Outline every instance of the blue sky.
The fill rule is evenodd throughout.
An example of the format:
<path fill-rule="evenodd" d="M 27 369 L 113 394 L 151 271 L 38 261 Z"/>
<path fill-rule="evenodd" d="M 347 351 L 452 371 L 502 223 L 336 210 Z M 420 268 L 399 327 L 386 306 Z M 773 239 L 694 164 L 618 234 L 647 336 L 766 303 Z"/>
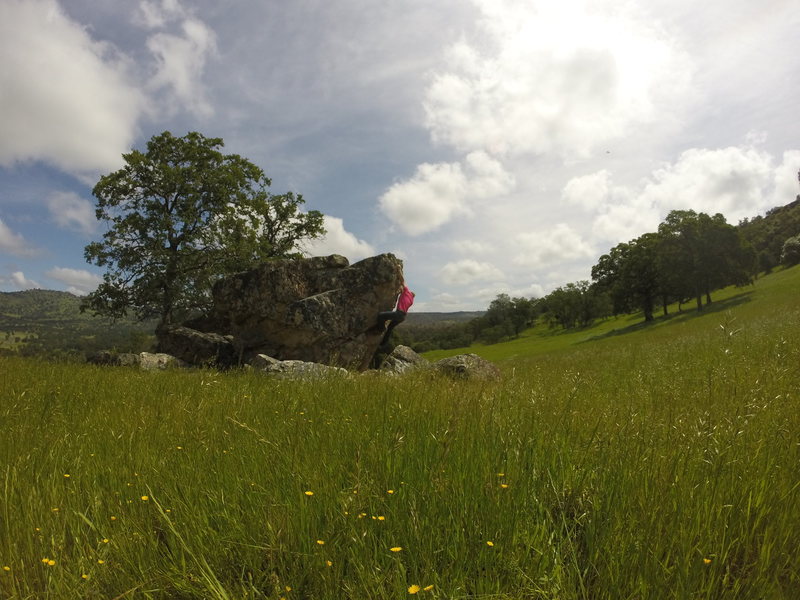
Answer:
<path fill-rule="evenodd" d="M 275 194 L 290 190 L 304 195 L 307 208 L 324 212 L 329 236 L 308 247 L 311 254 L 341 253 L 353 261 L 381 252 L 393 252 L 404 260 L 407 282 L 417 293 L 417 310 L 447 311 L 485 308 L 499 292 L 538 297 L 567 282 L 586 279 L 598 257 L 614 245 L 655 229 L 670 209 L 722 212 L 732 223 L 794 200 L 799 190 L 800 10 L 795 1 L 696 0 L 394 0 L 194 1 L 0 0 L 0 291 L 39 287 L 84 293 L 97 285 L 101 272 L 83 261 L 83 246 L 101 235 L 91 190 L 99 176 L 121 167 L 121 154 L 167 129 L 177 136 L 193 130 L 224 139 L 226 151 L 243 154 L 271 176 Z"/>

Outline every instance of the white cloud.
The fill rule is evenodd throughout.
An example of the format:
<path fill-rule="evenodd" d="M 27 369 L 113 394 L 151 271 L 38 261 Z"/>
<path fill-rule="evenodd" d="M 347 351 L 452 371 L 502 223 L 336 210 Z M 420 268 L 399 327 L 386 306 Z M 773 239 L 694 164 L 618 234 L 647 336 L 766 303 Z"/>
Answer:
<path fill-rule="evenodd" d="M 146 27 L 151 29 L 160 28 L 166 25 L 168 21 L 185 16 L 185 11 L 178 0 L 164 0 L 159 1 L 142 0 L 139 5 L 139 9 L 136 15 L 137 20 Z"/>
<path fill-rule="evenodd" d="M 93 205 L 73 192 L 55 192 L 48 197 L 48 207 L 54 220 L 59 226 L 88 234 L 94 232 L 97 226 L 97 222 Z"/>
<path fill-rule="evenodd" d="M 196 115 L 206 117 L 213 113 L 212 105 L 206 100 L 202 78 L 207 58 L 217 54 L 216 37 L 213 31 L 202 21 L 192 18 L 183 20 L 181 36 L 163 32 L 155 33 L 147 39 L 147 46 L 157 61 L 157 70 L 148 84 L 148 89 L 155 91 L 166 89 L 168 103 L 179 103 Z"/>
<path fill-rule="evenodd" d="M 477 255 L 483 255 L 488 253 L 491 247 L 486 243 L 476 240 L 458 240 L 451 243 L 450 246 L 454 251 L 460 254 Z"/>
<path fill-rule="evenodd" d="M 23 272 L 19 271 L 16 271 L 11 274 L 10 278 L 12 284 L 20 290 L 37 289 L 41 288 L 41 286 L 38 282 L 26 278 Z"/>
<path fill-rule="evenodd" d="M 345 256 L 352 262 L 375 255 L 377 251 L 368 243 L 359 239 L 351 233 L 345 230 L 342 219 L 324 214 L 324 226 L 327 234 L 322 238 L 305 241 L 302 245 L 303 250 L 312 256 L 323 256 L 333 254 L 339 254 Z"/>
<path fill-rule="evenodd" d="M 788 203 L 792 198 L 775 198 L 776 183 L 780 183 L 781 193 L 786 193 L 788 173 L 798 169 L 798 151 L 789 152 L 784 155 L 784 164 L 776 168 L 769 153 L 751 148 L 729 147 L 715 150 L 703 149 L 691 149 L 682 153 L 677 162 L 655 171 L 641 193 L 641 198 L 659 208 L 662 216 L 673 209 L 690 209 L 711 214 L 722 213 L 730 222 L 735 223 L 742 218 L 752 216 L 775 205 Z"/>
<path fill-rule="evenodd" d="M 694 148 L 683 152 L 675 163 L 665 165 L 653 172 L 637 187 L 614 185 L 610 171 L 604 170 L 571 179 L 562 190 L 562 201 L 579 206 L 595 214 L 592 229 L 594 242 L 616 243 L 632 239 L 648 231 L 654 231 L 671 210 L 688 209 L 711 214 L 722 213 L 730 223 L 735 224 L 743 218 L 755 216 L 770 208 L 786 204 L 796 197 L 798 189 L 797 173 L 800 168 L 800 150 L 791 150 L 784 153 L 780 164 L 767 152 L 750 146 L 724 148 L 715 150 Z"/>
<path fill-rule="evenodd" d="M 84 295 L 96 289 L 98 285 L 103 281 L 102 277 L 85 270 L 59 267 L 55 267 L 44 273 L 46 277 L 60 282 L 68 286 L 67 291 L 77 295 Z"/>
<path fill-rule="evenodd" d="M 562 200 L 572 205 L 581 207 L 587 210 L 593 211 L 601 208 L 607 204 L 611 191 L 611 182 L 610 173 L 604 169 L 591 174 L 573 178 L 566 184 L 562 192 Z"/>
<path fill-rule="evenodd" d="M 688 87 L 691 69 L 688 59 L 665 34 L 632 13 L 629 6 L 591 4 L 583 0 L 532 0 L 474 0 L 482 14 L 481 33 L 474 41 L 464 39 L 449 49 L 446 68 L 436 74 L 424 100 L 428 124 L 434 139 L 466 152 L 478 149 L 515 153 L 556 153 L 564 156 L 587 155 L 600 144 L 625 135 L 633 125 L 667 120 Z"/>
<path fill-rule="evenodd" d="M 548 231 L 544 232 L 518 234 L 517 239 L 519 254 L 512 260 L 515 264 L 531 267 L 540 268 L 553 264 L 592 257 L 595 253 L 591 246 L 574 230 L 568 224 L 560 223 Z"/>
<path fill-rule="evenodd" d="M 487 262 L 482 262 L 470 259 L 465 259 L 459 261 L 447 263 L 440 271 L 440 276 L 443 282 L 449 285 L 463 285 L 479 281 L 496 281 L 504 278 L 503 273 L 495 266 Z"/>
<path fill-rule="evenodd" d="M 23 236 L 14 232 L 0 219 L 0 250 L 4 251 L 17 256 L 24 257 L 34 256 L 39 253 L 37 249 L 33 248 L 24 238 Z"/>
<path fill-rule="evenodd" d="M 143 109 L 144 99 L 131 80 L 128 62 L 109 44 L 93 40 L 82 26 L 65 15 L 55 0 L 4 0 L 0 5 L 0 87 L 0 165 L 9 166 L 18 161 L 43 160 L 71 173 L 88 174 L 119 167 L 121 154 L 129 149 L 134 137 L 137 119 Z"/>
<path fill-rule="evenodd" d="M 471 214 L 470 203 L 476 200 L 500 196 L 510 191 L 515 185 L 514 177 L 504 169 L 501 163 L 484 152 L 476 151 L 465 157 L 466 169 L 459 163 L 422 164 L 418 166 L 415 175 L 409 180 L 392 185 L 380 198 L 380 206 L 384 213 L 405 232 L 411 235 L 417 235 L 435 230 L 459 215 Z"/>

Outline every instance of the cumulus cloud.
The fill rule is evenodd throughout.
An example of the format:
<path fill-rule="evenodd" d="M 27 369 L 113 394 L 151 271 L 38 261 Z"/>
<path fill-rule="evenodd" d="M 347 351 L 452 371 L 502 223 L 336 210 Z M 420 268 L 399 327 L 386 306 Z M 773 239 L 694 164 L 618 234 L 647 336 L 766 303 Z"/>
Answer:
<path fill-rule="evenodd" d="M 142 0 L 139 5 L 136 15 L 136 19 L 144 26 L 152 29 L 164 27 L 168 21 L 185 16 L 185 11 L 178 0 L 161 0 L 161 2 L 148 0 Z"/>
<path fill-rule="evenodd" d="M 562 1 L 474 0 L 482 16 L 476 41 L 463 39 L 448 49 L 446 68 L 436 73 L 425 97 L 426 122 L 435 140 L 466 152 L 478 149 L 512 153 L 555 153 L 565 156 L 588 154 L 599 145 L 624 135 L 634 125 L 667 119 L 677 100 L 687 89 L 691 71 L 689 60 L 664 33 L 630 11 L 616 6 L 591 5 L 585 0 Z"/>
<path fill-rule="evenodd" d="M 48 197 L 48 208 L 55 222 L 61 227 L 88 234 L 95 231 L 97 224 L 94 208 L 90 202 L 71 192 L 55 192 Z"/>
<path fill-rule="evenodd" d="M 800 150 L 785 151 L 779 164 L 770 153 L 748 146 L 717 149 L 691 149 L 682 153 L 674 163 L 667 164 L 654 171 L 637 186 L 619 186 L 614 184 L 611 173 L 605 170 L 573 178 L 564 187 L 561 199 L 570 204 L 579 206 L 593 214 L 592 232 L 595 241 L 615 243 L 632 239 L 648 231 L 654 231 L 671 210 L 689 209 L 710 214 L 721 213 L 733 224 L 746 217 L 753 217 L 772 207 L 786 204 L 796 197 L 798 189 L 797 174 L 800 169 Z"/>
<path fill-rule="evenodd" d="M 459 261 L 447 263 L 440 271 L 440 275 L 443 282 L 449 285 L 463 285 L 479 281 L 496 281 L 504 278 L 503 273 L 495 266 L 487 262 L 482 262 L 471 259 L 465 259 Z"/>
<path fill-rule="evenodd" d="M 643 198 L 661 209 L 662 213 L 675 209 L 692 209 L 713 214 L 719 212 L 735 223 L 739 219 L 756 214 L 772 205 L 776 179 L 776 173 L 772 157 L 769 153 L 751 148 L 728 147 L 721 149 L 691 149 L 682 153 L 677 162 L 655 171 L 641 194 Z"/>
<path fill-rule="evenodd" d="M 102 277 L 85 270 L 59 267 L 55 267 L 45 272 L 45 276 L 49 278 L 60 282 L 67 285 L 67 291 L 76 295 L 84 295 L 96 289 L 98 285 L 102 282 Z"/>
<path fill-rule="evenodd" d="M 7 0 L 0 3 L 0 53 L 4 57 L 0 67 L 0 165 L 9 166 L 18 161 L 43 160 L 71 173 L 88 174 L 119 167 L 121 154 L 129 149 L 134 137 L 137 120 L 146 102 L 132 80 L 129 62 L 110 44 L 93 40 L 85 28 L 65 15 L 55 0 Z"/>
<path fill-rule="evenodd" d="M 161 90 L 166 91 L 167 104 L 177 103 L 185 107 L 197 116 L 210 116 L 214 111 L 206 98 L 202 78 L 208 57 L 216 54 L 217 50 L 215 34 L 206 24 L 197 19 L 189 17 L 182 22 L 180 35 L 161 31 L 148 37 L 147 46 L 157 61 L 156 71 L 148 84 L 148 89 L 155 92 Z"/>
<path fill-rule="evenodd" d="M 323 256 L 333 254 L 339 254 L 345 256 L 352 262 L 374 255 L 377 251 L 368 243 L 359 239 L 353 234 L 345 230 L 343 220 L 340 218 L 324 215 L 324 225 L 326 232 L 325 237 L 306 241 L 302 245 L 302 249 L 312 256 Z"/>
<path fill-rule="evenodd" d="M 27 279 L 22 271 L 16 271 L 11 274 L 10 279 L 12 284 L 19 290 L 38 289 L 42 287 L 39 283 L 33 280 Z"/>
<path fill-rule="evenodd" d="M 522 233 L 516 237 L 518 253 L 513 260 L 514 264 L 530 267 L 539 268 L 561 262 L 593 257 L 595 253 L 591 246 L 573 229 L 565 223 L 559 223 L 548 231 L 533 233 Z"/>
<path fill-rule="evenodd" d="M 380 206 L 384 213 L 407 234 L 417 235 L 437 229 L 457 216 L 471 214 L 470 204 L 474 201 L 502 195 L 513 189 L 515 182 L 514 177 L 504 169 L 501 163 L 482 151 L 476 151 L 466 156 L 463 167 L 461 163 L 425 163 L 418 166 L 415 175 L 410 179 L 393 185 L 379 198 Z"/>
<path fill-rule="evenodd" d="M 490 246 L 486 243 L 476 240 L 458 240 L 451 243 L 450 246 L 453 250 L 461 254 L 478 255 L 483 255 L 489 252 Z"/>
<path fill-rule="evenodd" d="M 0 219 L 0 250 L 7 252 L 16 256 L 25 257 L 35 256 L 39 252 L 26 241 L 23 236 L 14 232 Z"/>
<path fill-rule="evenodd" d="M 562 200 L 569 204 L 581 207 L 587 210 L 593 211 L 605 206 L 608 202 L 611 191 L 611 174 L 604 169 L 594 173 L 573 178 L 566 184 L 562 192 Z"/>

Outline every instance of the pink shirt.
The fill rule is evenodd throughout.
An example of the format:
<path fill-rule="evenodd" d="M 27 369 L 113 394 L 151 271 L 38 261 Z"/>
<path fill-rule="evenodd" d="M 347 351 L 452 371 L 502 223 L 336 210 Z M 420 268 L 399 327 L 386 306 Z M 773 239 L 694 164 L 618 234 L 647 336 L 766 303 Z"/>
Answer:
<path fill-rule="evenodd" d="M 398 299 L 397 304 L 397 310 L 407 312 L 409 307 L 413 304 L 414 296 L 407 286 L 404 287 Z"/>

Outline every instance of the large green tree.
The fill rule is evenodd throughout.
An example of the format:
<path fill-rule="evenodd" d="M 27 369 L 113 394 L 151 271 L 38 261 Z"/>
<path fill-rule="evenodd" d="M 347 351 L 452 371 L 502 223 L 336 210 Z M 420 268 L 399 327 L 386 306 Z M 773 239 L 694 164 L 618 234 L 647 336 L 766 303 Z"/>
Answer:
<path fill-rule="evenodd" d="M 653 233 L 647 233 L 627 243 L 621 243 L 610 250 L 608 254 L 601 256 L 597 264 L 592 269 L 592 278 L 600 289 L 609 293 L 613 302 L 615 315 L 635 307 L 642 309 L 646 321 L 652 321 L 654 317 L 654 305 L 661 292 L 661 279 L 656 258 L 659 244 L 658 236 Z"/>
<path fill-rule="evenodd" d="M 660 252 L 669 258 L 664 264 L 669 266 L 672 281 L 684 281 L 682 288 L 690 290 L 696 299 L 698 310 L 702 309 L 704 294 L 708 305 L 711 301 L 711 290 L 731 284 L 741 285 L 749 282 L 755 263 L 755 256 L 751 248 L 742 239 L 737 229 L 728 224 L 722 214 L 710 215 L 689 210 L 675 210 L 670 212 L 666 218 L 659 226 Z"/>
<path fill-rule="evenodd" d="M 322 214 L 317 211 L 302 212 L 303 196 L 290 193 L 275 195 L 269 192 L 271 181 L 260 168 L 237 154 L 222 154 L 223 140 L 192 132 L 180 138 L 165 132 L 150 138 L 145 152 L 135 150 L 123 156 L 125 166 L 101 178 L 92 191 L 97 200 L 96 217 L 108 227 L 101 241 L 92 242 L 84 248 L 86 261 L 106 268 L 103 283 L 85 298 L 82 309 L 117 318 L 130 312 L 141 318 L 158 317 L 160 329 L 188 316 L 204 312 L 209 307 L 212 284 L 224 275 L 247 269 L 264 260 L 298 255 L 297 242 L 324 234 Z"/>

